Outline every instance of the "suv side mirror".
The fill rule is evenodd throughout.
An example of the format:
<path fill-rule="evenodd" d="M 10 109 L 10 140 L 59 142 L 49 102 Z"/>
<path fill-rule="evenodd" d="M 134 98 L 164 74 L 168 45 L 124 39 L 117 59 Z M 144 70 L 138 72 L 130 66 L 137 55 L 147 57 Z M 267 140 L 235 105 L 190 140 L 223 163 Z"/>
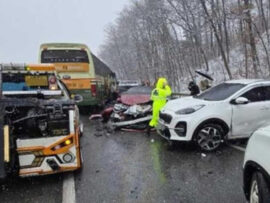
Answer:
<path fill-rule="evenodd" d="M 72 99 L 76 102 L 74 103 L 79 103 L 83 101 L 83 97 L 81 95 L 77 94 L 76 95 L 72 95 Z"/>
<path fill-rule="evenodd" d="M 239 104 L 237 105 L 242 104 L 248 104 L 249 102 L 250 101 L 246 98 L 244 97 L 240 97 L 238 98 L 232 101 L 234 102 L 231 103 L 235 104 Z"/>

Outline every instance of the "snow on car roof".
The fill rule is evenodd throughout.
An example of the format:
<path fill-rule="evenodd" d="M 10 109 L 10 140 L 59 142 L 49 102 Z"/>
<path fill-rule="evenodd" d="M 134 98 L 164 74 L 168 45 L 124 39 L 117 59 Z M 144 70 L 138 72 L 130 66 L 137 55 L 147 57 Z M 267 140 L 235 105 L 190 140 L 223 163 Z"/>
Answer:
<path fill-rule="evenodd" d="M 258 82 L 264 82 L 265 81 L 266 83 L 266 80 L 260 79 L 240 79 L 238 80 L 231 80 L 224 82 L 226 83 L 230 83 L 245 84 L 246 85 Z"/>

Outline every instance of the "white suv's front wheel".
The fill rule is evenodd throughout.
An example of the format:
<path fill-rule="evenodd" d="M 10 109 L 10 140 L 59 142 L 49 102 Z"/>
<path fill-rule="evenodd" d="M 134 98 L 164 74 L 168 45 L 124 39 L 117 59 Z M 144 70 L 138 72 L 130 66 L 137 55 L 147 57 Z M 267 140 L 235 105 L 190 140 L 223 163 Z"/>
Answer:
<path fill-rule="evenodd" d="M 206 151 L 213 151 L 217 149 L 222 143 L 223 138 L 224 136 L 224 132 L 221 126 L 217 124 L 205 124 L 197 130 L 197 132 L 195 136 L 195 139 L 197 144 L 200 148 L 201 150 Z"/>
<path fill-rule="evenodd" d="M 270 200 L 270 188 L 268 188 L 267 184 L 264 177 L 263 176 L 260 172 L 255 172 L 252 177 L 251 183 L 250 186 L 250 203 L 268 203 Z"/>

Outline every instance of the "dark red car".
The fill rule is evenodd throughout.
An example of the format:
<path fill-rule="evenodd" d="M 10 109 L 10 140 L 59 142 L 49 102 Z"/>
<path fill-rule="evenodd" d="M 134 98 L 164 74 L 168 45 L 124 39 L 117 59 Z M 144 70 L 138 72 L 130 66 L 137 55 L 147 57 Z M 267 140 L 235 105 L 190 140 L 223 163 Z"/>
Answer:
<path fill-rule="evenodd" d="M 119 101 L 124 104 L 127 105 L 131 106 L 137 104 L 144 104 L 150 102 L 150 100 L 152 88 L 147 86 L 137 86 L 139 87 L 135 87 L 131 88 L 127 91 L 121 94 L 120 99 Z"/>
<path fill-rule="evenodd" d="M 147 86 L 140 86 L 131 88 L 127 91 L 121 94 L 117 101 L 119 101 L 112 106 L 105 109 L 102 113 L 103 120 L 106 122 L 110 120 L 115 128 L 120 128 L 124 127 L 133 128 L 145 128 L 148 124 L 148 123 L 151 118 L 152 107 L 151 105 L 152 101 L 151 100 L 151 96 L 152 88 Z"/>

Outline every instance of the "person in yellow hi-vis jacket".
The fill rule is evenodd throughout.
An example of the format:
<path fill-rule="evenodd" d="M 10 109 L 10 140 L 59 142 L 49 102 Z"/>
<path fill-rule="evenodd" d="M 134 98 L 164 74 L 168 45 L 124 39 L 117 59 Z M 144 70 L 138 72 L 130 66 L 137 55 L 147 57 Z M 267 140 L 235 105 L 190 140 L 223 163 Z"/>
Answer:
<path fill-rule="evenodd" d="M 152 119 L 149 124 L 149 126 L 147 130 L 147 135 L 150 135 L 150 132 L 151 128 L 156 127 L 158 123 L 159 116 L 159 112 L 165 105 L 167 101 L 167 97 L 171 95 L 172 92 L 170 87 L 168 84 L 167 80 L 164 78 L 159 78 L 156 84 L 156 88 L 152 91 L 151 96 L 151 100 L 153 101 L 152 112 Z"/>

